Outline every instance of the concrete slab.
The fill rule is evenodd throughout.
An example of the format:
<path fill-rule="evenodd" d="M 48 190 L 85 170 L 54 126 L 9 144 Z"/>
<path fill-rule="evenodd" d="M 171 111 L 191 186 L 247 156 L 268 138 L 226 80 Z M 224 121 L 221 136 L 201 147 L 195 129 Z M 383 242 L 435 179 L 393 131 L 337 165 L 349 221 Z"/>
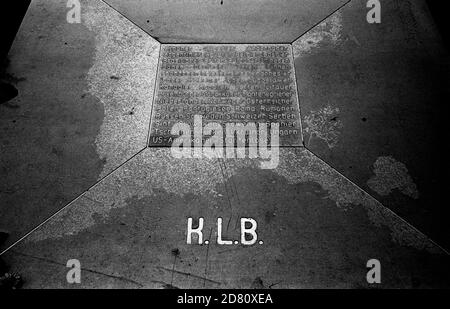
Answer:
<path fill-rule="evenodd" d="M 5 262 L 11 266 L 9 273 L 22 273 L 27 275 L 22 276 L 23 282 L 22 288 L 27 289 L 68 289 L 91 288 L 100 288 L 107 289 L 111 288 L 130 289 L 140 288 L 141 284 L 123 278 L 101 273 L 87 269 L 83 270 L 83 287 L 68 283 L 67 280 L 61 280 L 61 278 L 65 278 L 69 269 L 66 264 L 62 264 L 49 260 L 30 256 L 25 254 L 15 253 L 11 251 L 6 258 Z"/>
<path fill-rule="evenodd" d="M 0 212 L 0 227 L 10 233 L 9 244 L 18 239 L 146 146 L 159 49 L 160 44 L 101 1 L 91 0 L 82 1 L 81 24 L 71 24 L 66 21 L 67 1 L 53 1 L 33 0 L 9 55 L 9 64 L 4 77 L 19 89 L 19 96 L 6 104 L 0 106 L 1 147 Z"/>
<path fill-rule="evenodd" d="M 134 0 L 125 1 L 117 0 L 105 0 L 112 6 L 142 28 L 152 36 L 163 43 L 290 43 L 346 2 L 346 0 L 238 0 L 171 0 L 167 1 L 151 0 L 146 1 Z"/>
<path fill-rule="evenodd" d="M 366 261 L 377 258 L 382 263 L 382 288 L 449 288 L 450 269 L 449 254 L 427 236 L 448 247 L 449 230 L 443 197 L 448 162 L 440 147 L 446 139 L 443 103 L 448 93 L 448 54 L 443 48 L 422 1 L 383 1 L 383 23 L 371 26 L 365 22 L 366 1 L 353 0 L 293 44 L 306 148 L 281 148 L 278 168 L 264 171 L 259 160 L 239 159 L 174 159 L 169 149 L 146 148 L 160 46 L 144 30 L 164 42 L 207 42 L 262 43 L 289 42 L 342 5 L 345 1 L 176 1 L 150 1 L 82 0 L 82 24 L 66 23 L 66 1 L 34 0 L 12 49 L 4 78 L 20 89 L 18 98 L 0 106 L 1 131 L 0 228 L 11 233 L 7 246 L 35 227 L 40 226 L 1 257 L 16 271 L 23 274 L 27 288 L 45 287 L 68 288 L 66 261 L 79 258 L 83 270 L 82 288 L 128 287 L 171 288 L 368 288 Z M 217 244 L 217 218 L 223 218 L 224 239 L 240 240 L 240 221 L 243 217 L 257 220 L 259 241 L 253 246 Z M 209 244 L 191 245 L 186 244 L 187 218 L 205 218 L 204 234 Z M 401 217 L 425 232 L 420 232 Z"/>
<path fill-rule="evenodd" d="M 24 255 L 63 265 L 70 259 L 78 259 L 83 267 L 92 272 L 122 278 L 148 288 L 167 288 L 173 286 L 181 288 L 338 288 L 369 287 L 366 280 L 366 262 L 371 259 L 380 259 L 383 269 L 382 288 L 407 287 L 449 287 L 449 256 L 427 238 L 305 149 L 282 149 L 278 168 L 274 170 L 261 170 L 259 160 L 173 159 L 169 149 L 149 148 L 128 162 L 32 234 L 5 256 L 12 265 Z M 216 219 L 223 218 L 224 238 L 230 240 L 240 239 L 240 217 L 252 217 L 258 222 L 258 240 L 264 242 L 251 246 L 239 245 L 218 245 L 215 240 L 217 234 Z M 186 243 L 187 221 L 189 217 L 205 219 L 204 234 L 210 244 L 190 245 Z M 49 277 L 51 286 L 65 285 L 65 273 Z M 32 280 L 41 276 L 31 269 L 18 267 L 18 271 Z M 99 280 L 98 285 L 87 282 L 86 287 L 100 287 L 105 283 Z M 109 284 L 120 286 L 122 280 Z"/>
<path fill-rule="evenodd" d="M 442 151 L 442 141 L 448 140 L 446 122 L 450 67 L 449 56 L 429 15 L 425 1 L 388 1 L 382 3 L 382 24 L 369 24 L 364 17 L 368 11 L 365 1 L 352 1 L 347 5 L 293 44 L 305 143 L 306 147 L 371 194 L 402 217 L 449 249 L 450 247 L 447 203 L 444 198 L 448 181 L 448 160 Z"/>

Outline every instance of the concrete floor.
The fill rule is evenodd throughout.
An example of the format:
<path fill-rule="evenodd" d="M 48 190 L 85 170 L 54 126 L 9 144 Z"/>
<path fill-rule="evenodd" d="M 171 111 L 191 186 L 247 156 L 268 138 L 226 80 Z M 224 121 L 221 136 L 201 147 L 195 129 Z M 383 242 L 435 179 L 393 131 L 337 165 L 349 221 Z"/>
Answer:
<path fill-rule="evenodd" d="M 444 116 L 443 100 L 448 79 L 448 55 L 421 0 L 399 0 L 383 2 L 383 23 L 370 26 L 365 20 L 365 1 L 353 0 L 341 8 L 345 1 L 284 1 L 276 17 L 271 10 L 279 1 L 268 1 L 254 9 L 254 1 L 246 1 L 251 18 L 245 22 L 237 1 L 209 1 L 190 12 L 188 2 L 118 1 L 83 0 L 81 25 L 66 23 L 66 0 L 33 0 L 10 53 L 6 78 L 19 89 L 19 97 L 0 107 L 1 131 L 0 227 L 11 235 L 3 250 L 21 239 L 1 256 L 13 269 L 23 274 L 26 288 L 46 287 L 189 288 L 368 288 L 366 261 L 375 258 L 382 262 L 382 288 L 450 287 L 449 239 L 449 228 L 442 198 L 447 160 L 443 160 Z M 305 147 L 283 148 L 278 169 L 261 171 L 258 160 L 205 159 L 177 160 L 170 155 L 170 149 L 147 148 L 147 144 L 160 44 L 143 30 L 165 42 L 293 42 L 293 47 Z M 187 217 L 205 217 L 207 231 L 215 236 L 214 219 L 221 216 L 226 223 L 225 237 L 238 237 L 238 218 L 255 217 L 263 244 L 252 246 L 187 245 L 185 239 Z M 78 258 L 82 265 L 82 284 L 74 286 L 66 282 L 66 261 Z M 209 21 L 191 17 L 201 13 Z"/>
<path fill-rule="evenodd" d="M 348 0 L 261 0 L 186 0 L 182 1 L 178 0 L 161 1 L 157 0 L 130 0 L 126 1 L 116 0 L 106 0 L 106 2 L 130 19 L 152 36 L 163 43 L 291 43 L 321 20 L 344 4 Z"/>
<path fill-rule="evenodd" d="M 423 1 L 389 1 L 383 4 L 383 21 L 380 25 L 368 26 L 361 14 L 365 9 L 365 1 L 352 1 L 322 24 L 294 43 L 296 54 L 295 64 L 298 78 L 299 98 L 305 135 L 306 147 L 395 212 L 447 248 L 450 244 L 447 203 L 443 194 L 447 189 L 449 165 L 441 142 L 449 139 L 446 117 L 450 76 L 450 57 L 431 21 Z"/>

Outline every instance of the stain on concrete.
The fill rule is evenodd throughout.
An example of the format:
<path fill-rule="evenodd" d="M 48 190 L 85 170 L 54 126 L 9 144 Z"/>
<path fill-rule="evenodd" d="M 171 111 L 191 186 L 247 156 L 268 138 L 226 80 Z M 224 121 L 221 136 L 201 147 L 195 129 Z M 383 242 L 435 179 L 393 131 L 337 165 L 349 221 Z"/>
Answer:
<path fill-rule="evenodd" d="M 71 205 L 50 222 L 30 236 L 27 240 L 37 241 L 49 238 L 57 238 L 67 235 L 73 235 L 90 227 L 95 223 L 93 216 L 107 217 L 111 209 L 126 207 L 126 200 L 135 197 L 140 199 L 148 196 L 152 196 L 160 190 L 182 197 L 193 195 L 203 196 L 214 208 L 227 197 L 216 190 L 217 186 L 234 175 L 238 169 L 250 166 L 256 168 L 261 164 L 256 160 L 237 160 L 226 168 L 216 159 L 203 158 L 199 159 L 175 159 L 168 148 L 163 149 L 151 148 L 141 153 L 83 195 L 77 203 L 84 204 L 86 199 L 97 202 L 86 207 L 80 205 L 82 214 L 74 214 L 79 210 L 74 210 Z"/>
<path fill-rule="evenodd" d="M 253 289 L 266 289 L 266 286 L 265 288 L 263 280 L 259 277 L 256 277 L 253 282 L 250 288 Z"/>
<path fill-rule="evenodd" d="M 334 148 L 338 144 L 343 124 L 340 118 L 340 109 L 336 107 L 327 106 L 319 110 L 310 112 L 309 114 L 304 117 L 304 130 L 305 134 L 309 135 L 306 141 L 306 146 L 308 147 L 311 141 L 311 139 L 316 138 L 322 140 L 327 144 L 329 148 Z"/>
<path fill-rule="evenodd" d="M 381 196 L 386 196 L 390 194 L 395 190 L 398 190 L 404 194 L 414 199 L 419 199 L 419 192 L 415 183 L 410 175 L 406 165 L 396 160 L 391 156 L 387 156 L 383 157 L 379 157 L 373 165 L 375 175 L 367 181 L 367 186 Z"/>
<path fill-rule="evenodd" d="M 35 0 L 31 4 L 9 53 L 10 62 L 5 73 L 18 90 L 18 96 L 9 102 L 10 106 L 0 105 L 0 162 L 1 166 L 0 191 L 0 227 L 9 231 L 11 235 L 6 246 L 19 238 L 49 217 L 95 182 L 102 169 L 102 162 L 98 157 L 94 142 L 103 118 L 103 108 L 96 98 L 90 95 L 80 98 L 88 86 L 85 78 L 95 53 L 92 34 L 85 26 L 68 24 L 65 18 L 66 0 L 55 1 Z M 65 46 L 63 41 L 70 42 L 70 47 Z"/>
<path fill-rule="evenodd" d="M 127 199 L 134 198 L 140 199 L 154 195 L 161 190 L 182 198 L 190 195 L 201 196 L 210 203 L 211 207 L 216 208 L 231 194 L 236 196 L 236 189 L 227 191 L 225 195 L 217 191 L 217 187 L 223 184 L 244 169 L 259 169 L 259 160 L 243 159 L 228 159 L 221 163 L 217 160 L 207 159 L 175 159 L 171 157 L 170 149 L 157 149 L 151 148 L 143 152 L 86 193 L 84 197 L 94 202 L 88 207 L 83 209 L 84 215 L 70 215 L 70 208 L 30 236 L 27 241 L 37 241 L 60 238 L 66 235 L 74 235 L 94 225 L 96 216 L 107 218 L 113 209 L 127 207 Z M 398 243 L 418 249 L 437 253 L 441 250 L 424 235 L 402 220 L 365 192 L 356 186 L 323 162 L 306 149 L 284 149 L 280 149 L 280 163 L 277 169 L 270 172 L 282 177 L 292 184 L 313 182 L 318 184 L 328 193 L 326 198 L 332 200 L 339 209 L 344 212 L 356 207 L 361 207 L 366 210 L 373 225 L 387 227 L 391 232 L 392 239 Z M 62 223 L 69 217 L 75 221 L 66 229 Z M 262 219 L 268 221 L 266 212 Z"/>
<path fill-rule="evenodd" d="M 196 287 L 201 288 L 205 280 L 216 287 L 221 285 L 203 277 L 205 258 L 205 246 L 188 246 L 185 241 L 184 226 L 188 216 L 196 216 L 198 209 L 208 209 L 209 214 L 205 216 L 210 223 L 215 211 L 210 209 L 209 203 L 196 196 L 189 198 L 181 197 L 168 193 L 163 190 L 155 190 L 153 195 L 142 198 L 134 197 L 125 201 L 126 207 L 112 209 L 108 216 L 93 215 L 95 224 L 77 234 L 62 238 L 55 238 L 35 243 L 25 243 L 22 247 L 28 247 L 24 252 L 32 253 L 40 244 L 45 246 L 43 257 L 58 261 L 63 261 L 66 254 L 78 257 L 88 269 L 95 269 L 103 273 L 118 275 L 137 282 L 141 282 L 145 288 Z M 96 207 L 100 207 L 98 202 L 86 200 L 73 206 L 80 209 L 90 203 Z M 67 248 L 58 252 L 54 251 L 56 243 L 59 248 Z"/>
<path fill-rule="evenodd" d="M 392 239 L 403 245 L 409 246 L 421 250 L 427 250 L 431 252 L 438 253 L 442 250 L 434 244 L 430 239 L 397 216 L 375 199 L 356 186 L 307 150 L 303 150 L 299 153 L 294 150 L 284 150 L 281 156 L 279 166 L 274 172 L 286 177 L 291 183 L 310 181 L 320 184 L 329 194 L 328 197 L 336 202 L 337 206 L 345 210 L 349 207 L 360 206 L 366 209 L 369 217 L 373 224 L 381 226 L 385 226 L 391 231 Z"/>
<path fill-rule="evenodd" d="M 346 211 L 342 211 L 329 196 L 329 192 L 312 181 L 297 182 L 272 172 L 252 167 L 243 167 L 222 183 L 218 183 L 214 190 L 227 197 L 212 205 L 206 195 L 168 193 L 165 189 L 154 190 L 152 195 L 143 198 L 133 197 L 126 200 L 125 207 L 111 209 L 106 217 L 93 215 L 95 224 L 76 234 L 58 238 L 49 238 L 43 241 L 23 243 L 16 248 L 18 252 L 62 263 L 66 262 L 68 256 L 79 258 L 87 269 L 124 278 L 129 282 L 137 282 L 148 288 L 176 287 L 181 288 L 240 288 L 259 287 L 294 288 L 367 287 L 365 262 L 375 256 L 382 260 L 385 271 L 383 278 L 383 287 L 411 286 L 413 278 L 424 286 L 448 286 L 448 268 L 445 263 L 449 258 L 443 254 L 434 255 L 405 246 L 392 240 L 391 231 L 387 225 L 379 226 L 373 224 L 365 207 L 348 206 Z M 231 221 L 223 236 L 227 239 L 238 239 L 239 225 L 234 224 L 239 217 L 254 217 L 259 224 L 258 235 L 265 245 L 245 246 L 219 246 L 213 241 L 208 246 L 186 245 L 186 221 L 188 217 L 205 217 L 205 238 L 217 237 L 214 225 L 218 216 Z M 277 208 L 277 215 L 267 224 L 264 219 L 266 213 Z M 87 200 L 72 206 L 77 208 L 86 207 L 84 202 L 101 207 L 97 201 Z M 229 198 L 233 206 L 230 214 L 228 207 Z M 235 186 L 237 197 L 229 189 Z M 28 269 L 30 276 L 37 275 Z M 292 156 L 286 156 L 286 160 L 291 160 Z"/>
<path fill-rule="evenodd" d="M 82 21 L 95 35 L 95 55 L 94 62 L 87 75 L 89 93 L 100 100 L 105 110 L 105 116 L 95 143 L 99 157 L 105 159 L 106 163 L 99 178 L 104 176 L 140 150 L 145 147 L 147 140 L 150 114 L 152 106 L 160 44 L 141 30 L 101 1 L 88 0 L 82 4 L 83 9 Z M 129 114 L 130 106 L 133 106 L 133 113 Z M 134 117 L 125 117 L 131 115 Z"/>
<path fill-rule="evenodd" d="M 126 206 L 126 200 L 133 197 L 140 198 L 151 196 L 159 190 L 164 190 L 171 194 L 175 194 L 181 197 L 190 194 L 207 196 L 209 201 L 214 204 L 219 193 L 215 189 L 217 184 L 223 182 L 223 176 L 217 172 L 219 167 L 216 160 L 204 159 L 191 159 L 187 160 L 175 159 L 171 156 L 170 149 L 152 149 L 146 150 L 87 192 L 84 197 L 97 202 L 97 206 L 94 204 L 87 208 L 83 208 L 84 215 L 73 216 L 69 206 L 63 215 L 57 217 L 50 223 L 32 235 L 30 239 L 37 240 L 48 238 L 57 238 L 68 234 L 75 234 L 89 227 L 94 224 L 93 216 L 107 217 L 110 211 L 115 208 L 121 208 Z M 68 230 L 60 224 L 68 218 L 72 218 Z"/>
<path fill-rule="evenodd" d="M 448 113 L 444 103 L 448 86 L 445 81 L 449 80 L 448 52 L 444 48 L 426 8 L 426 0 L 396 0 L 383 3 L 383 22 L 378 25 L 368 25 L 364 14 L 367 10 L 364 1 L 352 1 L 340 10 L 342 28 L 340 38 L 335 45 L 331 39 L 325 39 L 317 47 L 297 56 L 295 63 L 299 98 L 301 105 L 302 125 L 306 126 L 306 117 L 326 106 L 340 110 L 340 119 L 344 125 L 336 145 L 332 149 L 320 138 L 309 139 L 305 129 L 305 143 L 310 150 L 365 190 L 376 193 L 368 185 L 368 181 L 373 175 L 371 168 L 378 157 L 389 155 L 408 166 L 409 173 L 413 178 L 418 190 L 409 184 L 404 187 L 406 194 L 396 188 L 391 194 L 375 196 L 386 206 L 448 249 L 449 245 L 450 226 L 445 219 L 449 217 L 444 194 L 447 176 L 442 164 L 447 161 L 440 146 L 441 140 L 448 140 L 445 117 Z"/>
<path fill-rule="evenodd" d="M 296 58 L 304 55 L 309 53 L 320 46 L 321 44 L 326 43 L 334 45 L 337 45 L 341 39 L 342 25 L 342 19 L 341 12 L 337 10 L 337 12 L 315 27 L 293 43 L 294 57 Z"/>
<path fill-rule="evenodd" d="M 70 24 L 66 22 L 66 4 L 63 0 L 51 2 L 36 0 L 31 5 L 10 52 L 10 65 L 5 73 L 14 78 L 20 94 L 9 103 L 1 105 L 1 127 L 3 131 L 0 144 L 9 146 L 1 148 L 2 174 L 7 175 L 0 180 L 1 210 L 0 225 L 11 232 L 10 241 L 14 241 L 46 219 L 105 175 L 134 155 L 146 146 L 159 50 L 159 43 L 154 40 L 103 2 L 95 0 L 82 0 L 82 24 Z"/>

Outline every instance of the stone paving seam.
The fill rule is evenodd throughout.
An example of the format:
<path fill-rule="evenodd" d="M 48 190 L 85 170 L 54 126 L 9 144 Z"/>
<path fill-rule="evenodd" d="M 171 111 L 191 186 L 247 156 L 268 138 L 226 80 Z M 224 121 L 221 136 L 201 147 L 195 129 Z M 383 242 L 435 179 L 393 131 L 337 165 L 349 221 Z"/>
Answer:
<path fill-rule="evenodd" d="M 136 24 L 136 23 L 126 16 L 113 6 L 104 0 L 97 0 L 104 3 L 134 25 L 143 31 L 149 36 L 156 41 L 162 45 L 166 45 L 175 44 L 173 45 L 182 44 L 220 44 L 224 45 L 239 44 L 253 44 L 257 45 L 272 44 L 289 44 L 291 45 L 319 25 L 324 21 L 334 14 L 339 11 L 351 2 L 353 0 L 349 0 L 340 6 L 318 22 L 305 31 L 299 36 L 294 39 L 293 41 L 289 42 L 275 42 L 277 43 L 265 42 L 240 43 L 226 42 L 228 43 L 218 42 L 182 42 L 164 43 L 159 40 L 159 38 L 155 37 L 150 34 L 140 26 Z"/>
<path fill-rule="evenodd" d="M 428 241 L 444 252 L 446 255 L 450 256 L 450 254 L 445 248 L 441 246 L 432 239 L 426 234 L 421 231 L 413 225 L 400 216 L 382 203 L 372 195 L 358 185 L 335 168 L 328 163 L 315 153 L 307 147 L 304 148 L 311 153 L 314 156 L 321 161 L 326 165 L 332 170 L 342 177 L 359 190 L 364 193 L 372 199 L 376 201 L 389 212 L 394 216 L 420 234 L 424 235 Z"/>
<path fill-rule="evenodd" d="M 83 267 L 83 271 L 87 271 L 87 272 L 99 275 L 108 277 L 114 279 L 131 283 L 137 285 L 142 288 L 144 285 L 131 279 L 121 276 L 117 276 L 108 274 L 98 271 L 86 268 Z M 11 250 L 10 253 L 21 256 L 29 258 L 34 259 L 47 263 L 61 266 L 65 268 L 67 268 L 68 267 L 64 264 L 57 261 L 51 260 L 53 259 L 44 258 L 28 254 L 23 253 L 18 251 Z"/>
<path fill-rule="evenodd" d="M 105 1 L 103 0 L 96 0 L 103 3 L 119 14 L 121 16 L 131 23 L 136 27 L 143 31 L 145 33 L 150 37 L 156 41 L 160 44 L 162 44 L 159 40 L 151 35 L 145 30 L 130 19 L 111 5 Z"/>
<path fill-rule="evenodd" d="M 160 63 L 161 59 L 161 55 L 162 45 L 164 45 L 160 43 L 160 46 L 158 56 L 158 61 L 156 71 L 155 79 L 155 83 L 153 95 L 151 108 L 150 112 L 150 116 L 148 128 L 148 132 L 147 136 L 146 147 L 149 147 L 150 142 L 151 132 L 152 119 L 155 102 L 156 94 L 159 78 L 158 79 L 159 73 Z"/>
<path fill-rule="evenodd" d="M 77 201 L 82 198 L 92 189 L 100 183 L 105 180 L 130 161 L 132 160 L 147 149 L 147 147 L 145 147 L 135 154 L 109 173 L 95 183 L 64 206 L 49 217 L 43 221 L 12 244 L 1 252 L 0 255 L 1 256 L 6 253 L 14 247 L 20 243 L 36 231 L 44 225 L 50 221 Z"/>
<path fill-rule="evenodd" d="M 349 4 L 349 3 L 353 1 L 354 0 L 348 0 L 347 2 L 343 4 L 339 7 L 324 18 L 317 23 L 315 24 L 306 31 L 299 36 L 291 42 L 288 44 L 293 44 L 315 28 L 321 24 L 326 20 L 339 11 Z"/>
<path fill-rule="evenodd" d="M 300 98 L 298 89 L 298 80 L 296 74 L 295 60 L 293 42 L 289 45 L 291 46 L 293 69 L 294 80 L 295 86 L 295 94 L 297 98 L 298 109 L 299 113 L 299 119 L 300 133 L 301 143 L 305 148 L 304 136 L 302 119 L 303 121 L 302 115 L 302 111 L 300 103 Z"/>

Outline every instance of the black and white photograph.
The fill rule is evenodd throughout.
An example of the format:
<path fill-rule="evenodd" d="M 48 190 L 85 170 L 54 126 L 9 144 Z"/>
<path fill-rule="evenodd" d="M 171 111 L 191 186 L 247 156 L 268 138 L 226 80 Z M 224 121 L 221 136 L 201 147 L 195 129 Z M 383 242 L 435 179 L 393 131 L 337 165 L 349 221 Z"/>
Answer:
<path fill-rule="evenodd" d="M 450 288 L 450 269 L 449 152 L 450 41 L 447 29 L 450 11 L 444 1 L 428 0 L 17 0 L 0 2 L 0 290 L 147 290 L 157 297 L 157 290 L 171 290 L 165 304 L 195 304 L 205 308 L 214 304 L 275 304 L 283 299 L 276 291 L 321 290 L 446 290 Z"/>

